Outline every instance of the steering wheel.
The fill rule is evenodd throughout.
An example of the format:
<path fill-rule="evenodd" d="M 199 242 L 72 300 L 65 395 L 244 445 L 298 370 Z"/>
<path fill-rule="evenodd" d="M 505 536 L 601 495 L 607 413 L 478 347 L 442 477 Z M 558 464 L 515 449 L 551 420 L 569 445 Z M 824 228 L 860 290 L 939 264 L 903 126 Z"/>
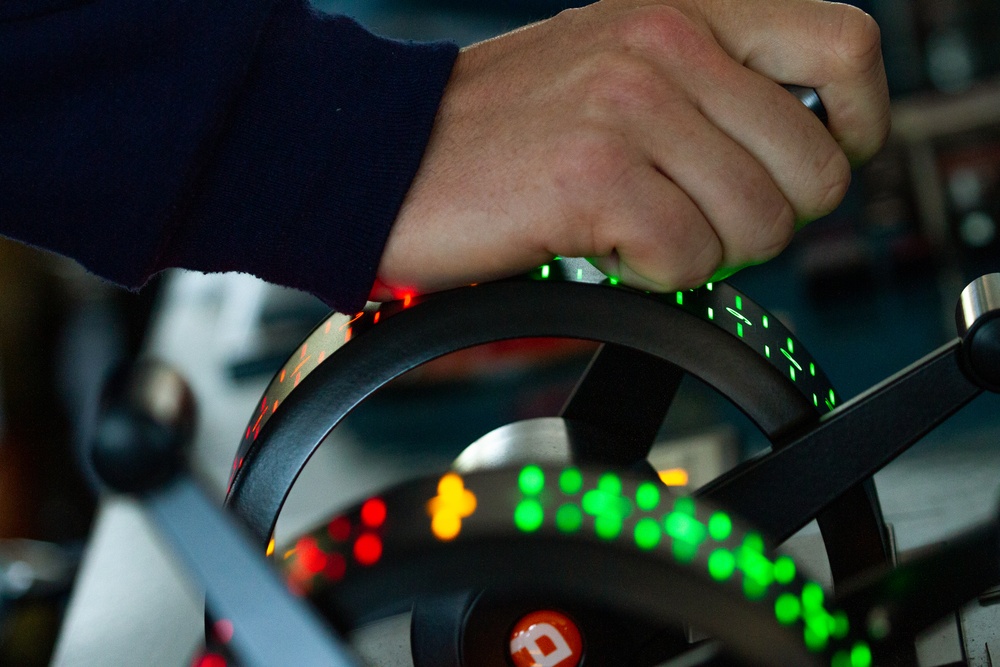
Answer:
<path fill-rule="evenodd" d="M 659 295 L 624 288 L 580 260 L 558 259 L 527 277 L 421 297 L 413 296 L 346 318 L 331 317 L 315 329 L 271 382 L 248 426 L 234 466 L 227 503 L 246 521 L 262 549 L 267 543 L 282 503 L 309 456 L 354 407 L 387 382 L 425 362 L 460 349 L 497 340 L 535 336 L 581 338 L 604 343 L 561 415 L 569 436 L 563 445 L 568 461 L 581 466 L 599 465 L 626 468 L 644 460 L 684 374 L 696 376 L 735 403 L 778 449 L 813 428 L 839 403 L 835 390 L 807 351 L 778 320 L 724 282 L 690 291 Z M 889 561 L 889 550 L 874 490 L 863 476 L 847 485 L 818 517 L 836 582 Z M 442 609 L 418 605 L 414 622 L 426 625 L 465 624 L 469 616 L 496 616 L 498 607 L 510 606 L 510 600 L 488 600 L 482 613 L 479 598 L 459 600 Z M 783 540 L 813 517 L 807 515 L 768 535 Z M 416 650 L 434 655 L 426 664 L 443 664 L 442 649 L 415 641 Z M 741 511 L 738 500 L 728 504 L 738 515 Z M 738 469 L 725 477 L 738 477 Z"/>
<path fill-rule="evenodd" d="M 635 464 L 627 471 L 590 461 L 618 441 L 591 434 L 597 419 L 568 444 L 567 456 L 580 464 L 520 464 L 414 480 L 369 499 L 298 542 L 283 558 L 290 585 L 316 602 L 338 629 L 348 629 L 376 614 L 392 613 L 416 597 L 484 587 L 504 594 L 463 619 L 461 641 L 456 664 L 564 667 L 625 662 L 640 665 L 829 665 L 835 667 L 913 663 L 905 654 L 915 633 L 1000 579 L 1000 519 L 996 517 L 953 538 L 948 545 L 887 572 L 853 580 L 832 603 L 819 585 L 801 580 L 792 559 L 772 556 L 763 536 L 708 499 L 671 497 L 649 470 Z M 110 393 L 95 437 L 94 464 L 104 481 L 117 490 L 143 494 L 147 507 L 206 590 L 207 607 L 214 618 L 233 618 L 228 645 L 249 665 L 269 665 L 292 659 L 296 664 L 357 665 L 337 639 L 326 633 L 301 601 L 289 596 L 247 544 L 181 470 L 178 448 L 191 429 L 190 396 L 177 375 L 154 370 Z M 960 337 L 859 396 L 828 412 L 780 447 L 711 485 L 703 496 L 726 498 L 767 525 L 766 535 L 776 541 L 846 488 L 852 488 L 984 389 L 1000 390 L 1000 273 L 978 279 L 963 292 L 957 315 Z M 289 406 L 309 404 L 308 377 L 319 377 L 324 365 L 290 383 L 273 418 L 255 417 L 244 454 L 259 457 L 266 442 L 296 442 L 274 436 L 301 422 L 279 422 Z M 615 287 L 586 281 L 578 267 L 567 261 L 561 268 L 580 271 L 562 283 L 597 303 Z M 693 647 L 668 632 L 682 622 L 712 634 L 713 640 Z M 553 607 L 504 621 L 512 600 L 531 606 L 544 603 Z M 402 301 L 394 317 L 412 327 L 418 303 Z M 237 466 L 233 489 L 253 478 L 254 457 Z M 368 336 L 387 327 L 379 313 L 373 310 Z M 807 360 L 788 338 L 785 361 Z M 309 347 L 303 346 L 296 370 L 302 372 Z M 355 339 L 348 321 L 341 340 Z M 552 279 L 552 266 L 540 271 L 541 280 Z M 359 347 L 352 341 L 333 357 Z M 617 333 L 611 345 L 630 339 Z M 790 495 L 795 502 L 775 505 Z"/>

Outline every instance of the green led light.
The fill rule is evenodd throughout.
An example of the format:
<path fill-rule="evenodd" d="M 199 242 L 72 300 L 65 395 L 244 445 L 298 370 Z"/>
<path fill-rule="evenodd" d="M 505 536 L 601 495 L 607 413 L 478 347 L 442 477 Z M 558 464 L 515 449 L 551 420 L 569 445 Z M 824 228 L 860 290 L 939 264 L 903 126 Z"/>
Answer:
<path fill-rule="evenodd" d="M 531 499 L 521 500 L 515 509 L 514 520 L 516 527 L 524 532 L 532 532 L 538 529 L 542 524 L 544 518 L 544 514 L 542 506 L 537 500 Z"/>
<path fill-rule="evenodd" d="M 850 626 L 847 615 L 842 611 L 837 611 L 832 617 L 832 624 L 831 633 L 835 638 L 842 639 L 847 636 Z"/>
<path fill-rule="evenodd" d="M 807 625 L 803 631 L 803 638 L 807 649 L 814 652 L 818 652 L 824 650 L 828 644 L 830 638 L 825 634 L 817 633 L 814 629 Z"/>
<path fill-rule="evenodd" d="M 869 667 L 872 663 L 872 655 L 871 650 L 867 644 L 862 642 L 857 644 L 852 648 L 850 657 L 851 659 L 851 667 Z"/>
<path fill-rule="evenodd" d="M 790 625 L 796 622 L 799 618 L 801 614 L 801 605 L 799 600 L 795 595 L 788 593 L 784 593 L 777 598 L 775 602 L 775 614 L 778 621 L 783 625 Z"/>
<path fill-rule="evenodd" d="M 615 495 L 620 495 L 622 490 L 622 486 L 620 477 L 612 473 L 606 473 L 599 478 L 597 486 L 599 490 L 605 493 Z"/>
<path fill-rule="evenodd" d="M 741 323 L 737 323 L 737 332 L 738 336 L 742 338 L 744 335 L 743 324 Z"/>
<path fill-rule="evenodd" d="M 714 287 L 713 283 L 710 282 L 706 284 L 706 287 L 708 291 L 713 291 Z"/>
<path fill-rule="evenodd" d="M 816 406 L 817 408 L 819 404 L 818 400 L 818 397 L 814 392 L 813 396 L 813 400 L 815 408 Z"/>
<path fill-rule="evenodd" d="M 529 465 L 522 469 L 519 475 L 518 482 L 521 492 L 527 495 L 537 495 L 543 490 L 545 478 L 544 473 L 539 466 L 533 465 Z"/>
<path fill-rule="evenodd" d="M 614 539 L 621 533 L 622 527 L 622 521 L 620 517 L 612 514 L 604 514 L 596 517 L 595 522 L 595 533 L 603 539 L 608 540 Z"/>
<path fill-rule="evenodd" d="M 794 358 L 791 353 L 791 351 L 787 351 L 783 348 L 781 348 L 781 352 L 786 358 L 797 370 L 801 371 L 802 367 Z"/>
<path fill-rule="evenodd" d="M 769 346 L 765 346 L 765 354 L 766 358 L 770 359 L 771 357 L 771 353 L 770 348 Z"/>
<path fill-rule="evenodd" d="M 581 269 L 577 269 L 577 275 L 576 273 L 577 280 L 582 280 L 583 278 L 583 270 Z"/>
<path fill-rule="evenodd" d="M 850 657 L 848 652 L 844 651 L 838 651 L 833 657 L 831 663 L 831 667 L 851 667 Z"/>
<path fill-rule="evenodd" d="M 613 276 L 609 276 L 609 281 L 611 285 L 618 285 L 620 281 L 620 278 L 618 277 Z"/>
<path fill-rule="evenodd" d="M 810 363 L 809 367 L 810 371 L 810 375 L 814 377 L 816 376 L 816 367 L 814 363 Z"/>
<path fill-rule="evenodd" d="M 829 391 L 829 404 L 833 407 L 836 403 L 836 399 L 835 394 L 833 389 L 831 388 Z"/>
<path fill-rule="evenodd" d="M 789 353 L 790 353 L 794 354 L 795 350 L 794 349 L 794 343 L 793 339 L 789 337 L 789 338 L 786 339 L 787 346 Z"/>
<path fill-rule="evenodd" d="M 580 492 L 582 488 L 583 480 L 582 475 L 578 469 L 574 468 L 567 468 L 561 474 L 559 480 L 560 487 L 563 493 L 569 495 L 573 495 Z"/>
<path fill-rule="evenodd" d="M 767 591 L 767 587 L 756 581 L 749 578 L 745 578 L 743 583 L 744 595 L 751 600 L 757 600 L 763 598 Z"/>
<path fill-rule="evenodd" d="M 683 292 L 678 291 L 676 294 L 676 303 L 679 305 L 683 305 L 684 301 Z"/>
<path fill-rule="evenodd" d="M 548 279 L 550 276 L 550 266 L 548 264 L 541 266 L 541 277 L 544 279 Z"/>
<path fill-rule="evenodd" d="M 801 595 L 803 606 L 806 610 L 813 611 L 822 610 L 824 601 L 824 593 L 822 587 L 813 582 L 808 582 L 803 587 Z"/>
<path fill-rule="evenodd" d="M 719 549 L 712 552 L 709 557 L 708 564 L 709 572 L 712 578 L 718 581 L 726 581 L 732 576 L 736 568 L 736 559 L 730 551 L 723 549 Z"/>
<path fill-rule="evenodd" d="M 567 503 L 559 507 L 556 514 L 556 524 L 558 529 L 562 532 L 569 533 L 577 531 L 581 527 L 583 516 L 579 507 L 571 503 Z"/>
<path fill-rule="evenodd" d="M 773 569 L 774 580 L 781 584 L 787 584 L 794 580 L 796 573 L 796 567 L 794 561 L 790 558 L 786 556 L 780 556 L 775 561 Z"/>
<path fill-rule="evenodd" d="M 697 546 L 701 544 L 704 540 L 707 532 L 705 526 L 693 518 L 683 513 L 675 512 L 668 514 L 664 522 L 664 528 L 668 535 L 676 540 Z"/>
<path fill-rule="evenodd" d="M 646 550 L 653 549 L 659 544 L 662 533 L 656 520 L 648 517 L 638 520 L 634 530 L 634 539 L 638 547 Z"/>
<path fill-rule="evenodd" d="M 673 544 L 673 554 L 676 560 L 682 563 L 689 563 L 693 561 L 697 555 L 698 549 L 697 545 L 684 542 L 676 539 Z"/>
<path fill-rule="evenodd" d="M 769 328 L 769 319 L 767 315 L 763 315 L 762 318 L 762 325 L 765 329 Z"/>
<path fill-rule="evenodd" d="M 674 507 L 674 511 L 682 513 L 692 517 L 695 515 L 696 508 L 695 507 L 695 503 L 693 499 L 689 497 L 679 497 L 675 499 Z"/>
<path fill-rule="evenodd" d="M 765 548 L 763 537 L 759 533 L 753 532 L 749 532 L 745 536 L 742 544 L 744 548 L 762 555 Z"/>
<path fill-rule="evenodd" d="M 708 307 L 707 311 L 708 319 L 710 320 L 714 320 L 714 310 L 712 307 Z"/>
<path fill-rule="evenodd" d="M 742 300 L 741 296 L 737 295 L 736 297 L 735 295 L 735 302 L 737 310 L 742 310 L 743 306 L 742 305 Z"/>
<path fill-rule="evenodd" d="M 796 375 L 795 368 L 791 366 L 789 368 L 790 379 L 794 381 L 796 380 Z"/>
<path fill-rule="evenodd" d="M 638 507 L 645 511 L 650 511 L 655 510 L 660 500 L 660 491 L 656 484 L 645 482 L 638 487 L 636 491 L 636 502 Z"/>
<path fill-rule="evenodd" d="M 717 541 L 724 541 L 732 534 L 732 522 L 729 516 L 722 512 L 717 512 L 711 516 L 708 525 L 709 534 Z"/>

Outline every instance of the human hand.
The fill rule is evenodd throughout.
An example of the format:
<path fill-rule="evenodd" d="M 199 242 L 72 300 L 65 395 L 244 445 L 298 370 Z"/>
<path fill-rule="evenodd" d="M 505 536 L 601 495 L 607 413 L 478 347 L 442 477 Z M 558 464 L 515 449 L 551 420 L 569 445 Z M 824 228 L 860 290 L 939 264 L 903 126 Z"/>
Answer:
<path fill-rule="evenodd" d="M 592 257 L 601 269 L 635 287 L 661 291 L 694 287 L 707 281 L 718 269 L 765 261 L 787 245 L 797 224 L 828 214 L 840 202 L 850 181 L 850 166 L 867 160 L 881 147 L 888 133 L 889 107 L 878 29 L 870 17 L 854 7 L 814 0 L 604 0 L 462 50 L 449 81 L 424 158 L 388 239 L 379 269 L 380 288 L 372 298 L 384 298 L 388 289 L 424 292 L 504 277 L 533 268 L 555 255 Z M 829 114 L 828 128 L 776 82 L 815 87 Z"/>

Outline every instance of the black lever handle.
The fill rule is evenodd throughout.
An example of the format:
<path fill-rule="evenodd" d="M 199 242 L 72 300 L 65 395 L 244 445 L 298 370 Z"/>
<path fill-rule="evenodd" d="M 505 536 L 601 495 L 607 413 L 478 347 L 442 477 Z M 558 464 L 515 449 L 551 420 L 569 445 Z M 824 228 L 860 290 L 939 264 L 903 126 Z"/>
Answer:
<path fill-rule="evenodd" d="M 211 618 L 228 620 L 235 631 L 226 646 L 246 667 L 270 667 L 274 665 L 322 665 L 330 667 L 357 667 L 358 663 L 305 602 L 292 596 L 237 525 L 216 506 L 184 470 L 182 450 L 191 439 L 194 423 L 193 394 L 179 374 L 162 364 L 148 363 L 116 375 L 108 385 L 102 399 L 92 447 L 93 466 L 103 482 L 116 491 L 139 495 L 158 529 L 187 568 L 187 572 L 205 592 L 207 610 Z"/>

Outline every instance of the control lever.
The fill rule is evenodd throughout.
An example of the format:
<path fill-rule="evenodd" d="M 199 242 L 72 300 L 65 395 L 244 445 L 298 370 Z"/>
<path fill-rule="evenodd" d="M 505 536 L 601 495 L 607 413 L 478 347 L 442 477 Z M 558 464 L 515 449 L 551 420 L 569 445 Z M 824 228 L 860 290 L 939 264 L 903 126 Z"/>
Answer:
<path fill-rule="evenodd" d="M 159 363 L 146 363 L 113 377 L 105 388 L 92 445 L 92 463 L 101 480 L 114 491 L 139 496 L 159 530 L 180 557 L 189 574 L 205 592 L 208 616 L 229 621 L 235 630 L 226 647 L 246 666 L 260 667 L 287 664 L 332 667 L 358 667 L 358 663 L 305 602 L 291 595 L 237 526 L 206 495 L 185 470 L 182 451 L 190 441 L 194 424 L 194 401 L 189 387 L 176 372 Z"/>

